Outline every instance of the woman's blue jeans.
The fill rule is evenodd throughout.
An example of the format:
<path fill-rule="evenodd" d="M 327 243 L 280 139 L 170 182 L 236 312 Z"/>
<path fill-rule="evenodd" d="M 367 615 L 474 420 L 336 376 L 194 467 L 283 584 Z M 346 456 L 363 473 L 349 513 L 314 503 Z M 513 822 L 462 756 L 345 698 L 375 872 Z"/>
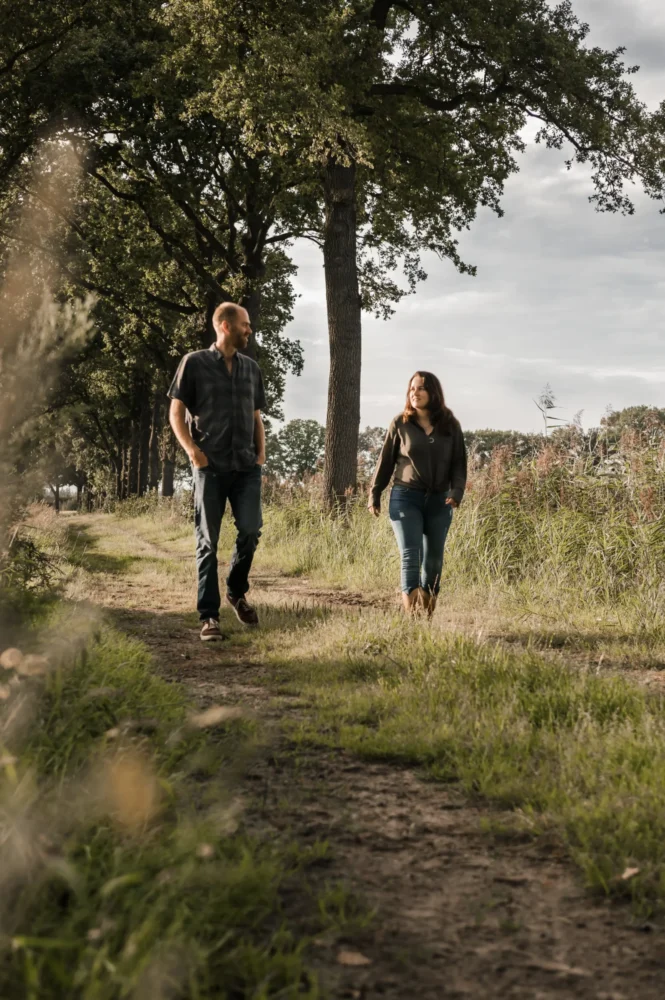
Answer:
<path fill-rule="evenodd" d="M 421 490 L 395 484 L 390 494 L 389 515 L 401 554 L 401 590 L 408 594 L 421 586 L 427 593 L 438 595 L 443 564 L 444 546 L 453 515 L 453 506 L 446 504 L 446 495 L 442 493 L 427 493 Z"/>

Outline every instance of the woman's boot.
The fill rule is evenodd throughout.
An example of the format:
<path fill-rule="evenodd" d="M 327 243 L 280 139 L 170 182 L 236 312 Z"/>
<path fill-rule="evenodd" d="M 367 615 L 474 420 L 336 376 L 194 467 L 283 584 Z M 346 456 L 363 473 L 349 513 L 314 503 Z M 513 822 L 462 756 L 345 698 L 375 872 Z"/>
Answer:
<path fill-rule="evenodd" d="M 418 587 L 409 593 L 403 592 L 402 595 L 403 608 L 405 613 L 410 616 L 414 616 L 417 612 L 421 601 L 421 592 Z"/>
<path fill-rule="evenodd" d="M 421 616 L 428 613 L 429 595 L 427 591 L 420 587 L 417 592 L 418 595 L 416 603 L 416 613 Z"/>

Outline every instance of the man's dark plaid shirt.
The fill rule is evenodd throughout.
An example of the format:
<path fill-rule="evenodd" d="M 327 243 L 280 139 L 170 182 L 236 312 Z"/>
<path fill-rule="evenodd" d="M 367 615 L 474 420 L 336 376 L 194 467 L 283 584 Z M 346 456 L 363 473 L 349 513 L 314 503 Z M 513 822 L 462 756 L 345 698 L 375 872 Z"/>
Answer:
<path fill-rule="evenodd" d="M 254 442 L 254 412 L 265 408 L 265 397 L 261 372 L 256 362 L 244 355 L 236 353 L 233 359 L 231 375 L 222 354 L 212 345 L 210 349 L 197 351 L 186 355 L 181 361 L 168 393 L 171 398 L 181 400 L 188 411 L 191 435 L 194 441 L 205 453 L 211 465 L 220 471 L 248 469 L 256 464 L 256 450 Z"/>

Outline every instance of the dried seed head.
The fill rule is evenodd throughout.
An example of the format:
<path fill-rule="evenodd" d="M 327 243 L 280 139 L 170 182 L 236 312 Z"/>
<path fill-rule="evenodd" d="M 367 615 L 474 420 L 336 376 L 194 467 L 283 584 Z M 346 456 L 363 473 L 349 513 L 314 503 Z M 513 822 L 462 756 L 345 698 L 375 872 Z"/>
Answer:
<path fill-rule="evenodd" d="M 24 676 L 41 676 L 47 673 L 49 669 L 49 660 L 44 656 L 34 654 L 30 654 L 22 658 L 19 665 L 15 668 L 17 672 Z"/>
<path fill-rule="evenodd" d="M 189 717 L 189 721 L 190 725 L 196 728 L 206 728 L 215 726 L 231 720 L 243 717 L 244 713 L 241 707 L 235 706 L 214 706 L 202 712 Z"/>
<path fill-rule="evenodd" d="M 0 666 L 6 670 L 18 670 L 23 659 L 23 653 L 17 648 L 12 647 L 4 650 L 0 656 Z"/>
<path fill-rule="evenodd" d="M 109 812 L 120 825 L 130 830 L 137 830 L 145 826 L 157 813 L 160 799 L 159 786 L 151 762 L 139 753 L 128 753 L 107 762 L 103 772 L 104 788 L 104 796 Z"/>

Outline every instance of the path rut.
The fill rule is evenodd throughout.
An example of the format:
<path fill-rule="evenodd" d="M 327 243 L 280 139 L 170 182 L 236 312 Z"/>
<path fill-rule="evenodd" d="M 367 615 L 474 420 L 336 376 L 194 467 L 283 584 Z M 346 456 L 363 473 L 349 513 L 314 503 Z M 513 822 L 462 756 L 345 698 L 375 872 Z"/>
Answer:
<path fill-rule="evenodd" d="M 252 659 L 251 650 L 201 644 L 186 596 L 175 596 L 155 615 L 150 594 L 131 589 L 131 608 L 126 605 L 129 581 L 118 575 L 106 586 L 101 575 L 96 597 L 119 627 L 146 643 L 162 676 L 185 683 L 200 706 L 223 703 L 244 705 L 258 717 L 265 738 L 242 779 L 246 826 L 267 837 L 290 837 L 305 845 L 327 839 L 331 850 L 327 863 L 309 875 L 311 892 L 340 882 L 376 914 L 370 924 L 345 937 L 333 931 L 317 939 L 312 960 L 330 997 L 398 1000 L 472 997 L 541 1000 L 576 997 L 598 1000 L 659 1000 L 665 992 L 665 949 L 661 927 L 634 919 L 628 907 L 590 897 L 558 844 L 491 837 L 483 831 L 483 819 L 502 820 L 502 813 L 464 799 L 454 787 L 423 781 L 414 770 L 358 760 L 346 752 L 293 747 L 284 733 L 281 719 L 306 714 L 308 705 L 271 688 L 269 668 Z M 339 603 L 362 607 L 362 596 L 315 588 L 306 582 L 256 575 L 252 595 L 258 607 L 277 600 L 307 605 Z M 284 903 L 290 916 L 307 930 L 302 886 L 293 885 Z M 344 952 L 363 957 L 367 964 L 349 965 L 339 961 Z"/>

